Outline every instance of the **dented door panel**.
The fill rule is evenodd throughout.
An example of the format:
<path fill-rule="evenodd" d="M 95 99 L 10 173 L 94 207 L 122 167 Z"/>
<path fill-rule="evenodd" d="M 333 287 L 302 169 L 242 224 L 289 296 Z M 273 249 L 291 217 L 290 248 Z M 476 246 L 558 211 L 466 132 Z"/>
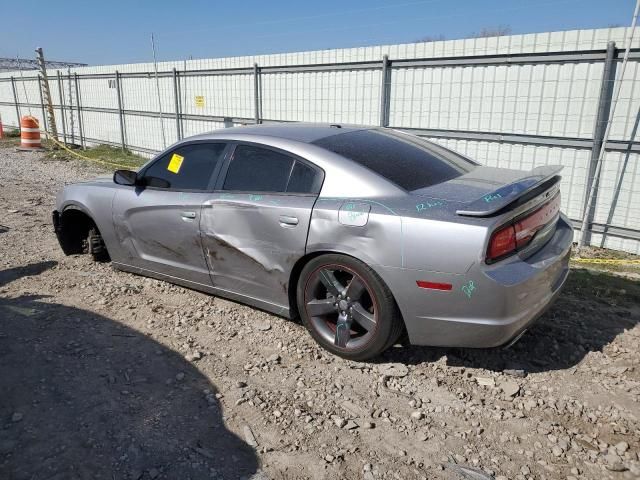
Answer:
<path fill-rule="evenodd" d="M 114 221 L 118 240 L 127 254 L 127 264 L 200 284 L 211 285 L 208 269 L 200 241 L 199 226 L 201 206 L 209 194 L 197 192 L 185 192 L 132 188 L 119 190 L 114 201 Z"/>
<path fill-rule="evenodd" d="M 355 257 L 371 265 L 402 266 L 404 242 L 402 235 L 402 218 L 391 208 L 384 203 L 365 199 L 348 199 L 319 197 L 313 211 L 306 252 L 329 251 L 344 253 Z"/>
<path fill-rule="evenodd" d="M 214 287 L 225 291 L 240 292 L 247 296 L 284 308 L 289 306 L 288 287 L 291 271 L 297 260 L 304 255 L 311 212 L 315 200 L 315 196 L 275 194 L 222 193 L 213 195 L 203 206 L 200 226 L 204 253 L 209 266 Z"/>

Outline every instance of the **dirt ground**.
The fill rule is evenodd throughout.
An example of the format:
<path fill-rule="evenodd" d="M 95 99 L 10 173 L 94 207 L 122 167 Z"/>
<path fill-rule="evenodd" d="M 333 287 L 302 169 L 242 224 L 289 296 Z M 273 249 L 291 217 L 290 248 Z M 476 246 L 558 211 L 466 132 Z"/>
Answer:
<path fill-rule="evenodd" d="M 66 183 L 106 173 L 82 163 L 44 159 L 43 154 L 17 153 L 6 145 L 0 148 L 0 479 L 321 479 L 422 479 L 491 478 L 462 472 L 461 466 L 476 468 L 499 479 L 640 479 L 640 284 L 634 279 L 592 270 L 574 269 L 557 304 L 511 349 L 480 350 L 442 349 L 397 346 L 372 364 L 343 361 L 317 348 L 300 324 L 225 300 L 112 269 L 109 264 L 93 264 L 88 256 L 63 256 L 49 220 L 56 192 Z"/>

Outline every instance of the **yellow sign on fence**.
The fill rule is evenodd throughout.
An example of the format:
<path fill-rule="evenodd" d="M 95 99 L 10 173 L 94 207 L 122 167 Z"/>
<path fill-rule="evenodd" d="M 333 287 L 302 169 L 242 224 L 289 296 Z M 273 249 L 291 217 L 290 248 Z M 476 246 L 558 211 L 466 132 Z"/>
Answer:
<path fill-rule="evenodd" d="M 199 108 L 203 108 L 205 105 L 205 97 L 203 96 L 195 96 L 195 106 Z"/>

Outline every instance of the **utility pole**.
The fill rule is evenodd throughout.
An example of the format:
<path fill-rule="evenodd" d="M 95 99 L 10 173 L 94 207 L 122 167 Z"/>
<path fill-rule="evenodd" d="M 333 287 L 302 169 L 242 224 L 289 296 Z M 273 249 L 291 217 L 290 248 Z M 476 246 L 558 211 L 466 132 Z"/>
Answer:
<path fill-rule="evenodd" d="M 48 123 L 50 131 L 49 133 L 58 141 L 58 136 L 50 90 L 47 76 L 45 60 L 44 61 L 43 49 L 39 47 L 35 50 L 37 54 L 37 59 L 40 72 L 40 82 L 41 90 L 43 93 L 46 104 L 46 108 L 48 116 Z"/>
<path fill-rule="evenodd" d="M 75 145 L 74 122 L 74 105 L 73 91 L 71 83 L 71 75 L 70 68 L 68 68 L 68 74 L 67 78 L 68 82 L 68 93 L 70 106 L 69 110 L 70 118 L 70 127 L 71 143 Z"/>
<path fill-rule="evenodd" d="M 159 112 L 160 124 L 163 144 L 163 148 L 166 148 L 166 143 L 165 132 L 162 107 L 159 81 L 156 56 L 156 51 L 154 37 L 153 32 L 151 35 L 151 40 L 153 59 L 155 75 L 155 80 L 157 93 Z"/>

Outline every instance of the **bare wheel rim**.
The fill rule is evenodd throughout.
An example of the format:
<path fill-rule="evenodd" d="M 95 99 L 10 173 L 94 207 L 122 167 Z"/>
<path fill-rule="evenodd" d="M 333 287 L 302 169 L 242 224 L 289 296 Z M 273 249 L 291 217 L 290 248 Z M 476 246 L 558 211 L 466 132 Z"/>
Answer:
<path fill-rule="evenodd" d="M 346 350 L 357 350 L 362 348 L 371 341 L 378 326 L 378 303 L 370 286 L 360 275 L 350 268 L 339 264 L 321 266 L 310 275 L 305 286 L 304 298 L 306 312 L 312 326 L 323 339 L 338 348 Z"/>

